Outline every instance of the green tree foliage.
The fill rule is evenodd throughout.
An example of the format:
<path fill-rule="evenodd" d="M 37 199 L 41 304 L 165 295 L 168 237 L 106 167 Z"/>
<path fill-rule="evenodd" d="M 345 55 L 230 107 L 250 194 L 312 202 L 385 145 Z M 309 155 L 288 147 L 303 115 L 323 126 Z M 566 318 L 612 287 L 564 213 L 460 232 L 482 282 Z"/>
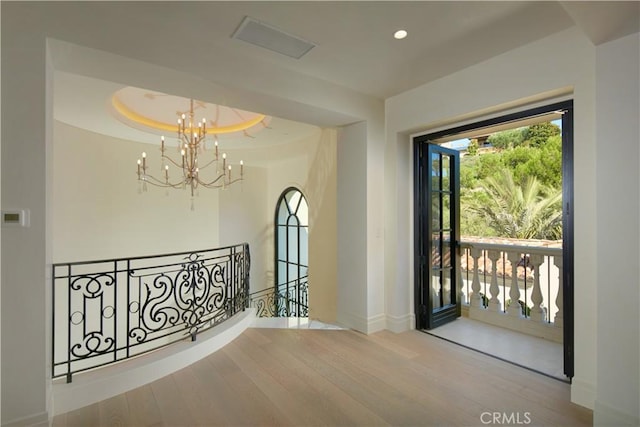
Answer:
<path fill-rule="evenodd" d="M 562 139 L 561 135 L 556 135 L 549 138 L 546 143 L 540 147 L 540 155 L 538 159 L 539 166 L 536 170 L 535 175 L 542 183 L 553 188 L 562 188 Z"/>
<path fill-rule="evenodd" d="M 472 156 L 476 156 L 478 153 L 479 144 L 477 139 L 471 139 L 467 148 L 467 155 Z"/>
<path fill-rule="evenodd" d="M 478 181 L 476 168 L 480 157 L 465 156 L 461 158 L 460 167 L 460 183 L 461 191 L 464 191 L 466 189 L 470 189 L 475 187 Z"/>
<path fill-rule="evenodd" d="M 499 151 L 498 153 L 488 153 L 480 156 L 479 161 L 477 167 L 477 179 L 482 180 L 494 175 L 498 171 L 505 167 L 504 163 L 502 159 L 502 155 Z"/>
<path fill-rule="evenodd" d="M 461 218 L 461 231 L 463 235 L 499 237 L 561 239 L 561 217 L 562 157 L 560 128 L 550 123 L 542 123 L 528 127 L 498 132 L 487 139 L 495 148 L 500 148 L 494 152 L 471 156 L 462 157 L 460 175 L 462 213 Z M 512 206 L 503 198 L 507 196 L 515 198 Z M 539 212 L 535 219 L 530 218 L 534 212 Z M 547 135 L 544 144 L 538 141 Z M 539 230 L 532 231 L 535 223 Z M 495 216 L 490 216 L 489 210 L 493 211 Z M 547 208 L 540 209 L 546 202 Z"/>
<path fill-rule="evenodd" d="M 514 172 L 514 176 L 517 181 L 521 181 L 525 178 L 531 176 L 536 177 L 542 184 L 553 187 L 561 188 L 562 176 L 562 163 L 561 140 L 561 136 L 553 136 L 548 139 L 547 143 L 538 147 L 524 146 L 517 147 L 511 150 L 506 150 L 501 153 L 502 159 L 502 164 Z"/>
<path fill-rule="evenodd" d="M 519 146 L 523 143 L 524 139 L 524 130 L 527 128 L 516 128 L 518 129 L 513 129 L 495 133 L 489 136 L 487 140 L 493 147 L 500 149 L 504 149 L 513 148 Z"/>
<path fill-rule="evenodd" d="M 539 147 L 546 143 L 550 137 L 560 135 L 561 132 L 560 127 L 550 122 L 544 122 L 532 125 L 524 129 L 523 134 L 524 140 L 524 144 L 533 147 Z"/>
<path fill-rule="evenodd" d="M 512 171 L 508 169 L 503 169 L 500 173 L 483 181 L 478 191 L 479 195 L 471 200 L 465 209 L 475 214 L 478 218 L 482 218 L 489 228 L 495 230 L 495 235 L 499 236 L 523 239 L 544 239 L 555 240 L 561 238 L 562 228 L 561 191 L 554 190 L 539 183 L 535 177 L 529 176 L 519 183 L 515 181 Z"/>

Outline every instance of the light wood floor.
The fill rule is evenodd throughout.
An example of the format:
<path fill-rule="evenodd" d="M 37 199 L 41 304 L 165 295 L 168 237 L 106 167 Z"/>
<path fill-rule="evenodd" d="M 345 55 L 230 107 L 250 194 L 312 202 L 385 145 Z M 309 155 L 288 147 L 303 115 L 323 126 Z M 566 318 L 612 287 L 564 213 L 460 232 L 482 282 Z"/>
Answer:
<path fill-rule="evenodd" d="M 325 330 L 249 329 L 229 345 L 195 364 L 150 384 L 115 397 L 54 418 L 54 426 L 262 426 L 305 426 L 310 425 L 345 426 L 447 426 L 452 425 L 481 426 L 493 416 L 484 413 L 498 412 L 516 425 L 516 416 L 521 424 L 552 426 L 592 425 L 592 412 L 569 402 L 569 385 L 475 352 L 418 331 L 397 334 L 385 331 L 368 336 L 346 330 Z"/>

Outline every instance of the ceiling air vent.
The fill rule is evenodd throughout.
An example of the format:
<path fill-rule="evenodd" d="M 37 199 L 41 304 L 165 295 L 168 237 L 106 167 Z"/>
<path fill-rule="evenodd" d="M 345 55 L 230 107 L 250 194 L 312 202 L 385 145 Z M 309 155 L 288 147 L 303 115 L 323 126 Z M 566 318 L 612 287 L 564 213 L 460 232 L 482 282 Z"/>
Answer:
<path fill-rule="evenodd" d="M 241 40 L 279 53 L 297 59 L 299 59 L 312 49 L 315 45 L 303 39 L 286 33 L 279 29 L 246 16 L 232 36 L 232 38 Z"/>

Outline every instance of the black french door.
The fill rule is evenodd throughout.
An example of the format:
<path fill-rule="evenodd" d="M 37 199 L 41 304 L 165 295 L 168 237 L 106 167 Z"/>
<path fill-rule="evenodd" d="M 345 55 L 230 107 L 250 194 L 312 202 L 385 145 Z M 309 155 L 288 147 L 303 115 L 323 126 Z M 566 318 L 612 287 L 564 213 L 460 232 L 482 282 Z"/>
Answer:
<path fill-rule="evenodd" d="M 415 309 L 417 329 L 430 329 L 454 319 L 460 315 L 459 296 L 455 294 L 459 259 L 458 254 L 460 208 L 459 199 L 459 161 L 458 152 L 441 147 L 435 141 L 455 140 L 457 135 L 469 135 L 471 131 L 483 136 L 503 128 L 506 123 L 513 128 L 524 125 L 533 118 L 547 117 L 551 120 L 561 117 L 562 141 L 563 259 L 562 279 L 563 287 L 563 335 L 564 373 L 569 379 L 574 376 L 574 227 L 573 152 L 573 100 L 568 100 L 448 129 L 414 138 L 414 223 Z M 446 258 L 447 254 L 453 258 L 448 265 Z"/>
<path fill-rule="evenodd" d="M 415 227 L 416 262 L 415 271 L 416 279 L 415 300 L 417 325 L 417 329 L 431 329 L 453 320 L 461 315 L 458 291 L 456 284 L 458 279 L 459 203 L 459 152 L 427 141 L 416 140 L 415 145 Z"/>

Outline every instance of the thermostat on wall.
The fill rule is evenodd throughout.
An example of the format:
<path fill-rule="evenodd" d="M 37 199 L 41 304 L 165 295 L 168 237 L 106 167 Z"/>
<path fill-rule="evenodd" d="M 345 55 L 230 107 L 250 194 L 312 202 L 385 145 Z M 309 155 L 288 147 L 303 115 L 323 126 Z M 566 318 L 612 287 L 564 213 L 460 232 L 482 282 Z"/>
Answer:
<path fill-rule="evenodd" d="M 22 210 L 1 210 L 2 224 L 3 227 L 30 227 L 29 209 L 24 209 Z"/>

